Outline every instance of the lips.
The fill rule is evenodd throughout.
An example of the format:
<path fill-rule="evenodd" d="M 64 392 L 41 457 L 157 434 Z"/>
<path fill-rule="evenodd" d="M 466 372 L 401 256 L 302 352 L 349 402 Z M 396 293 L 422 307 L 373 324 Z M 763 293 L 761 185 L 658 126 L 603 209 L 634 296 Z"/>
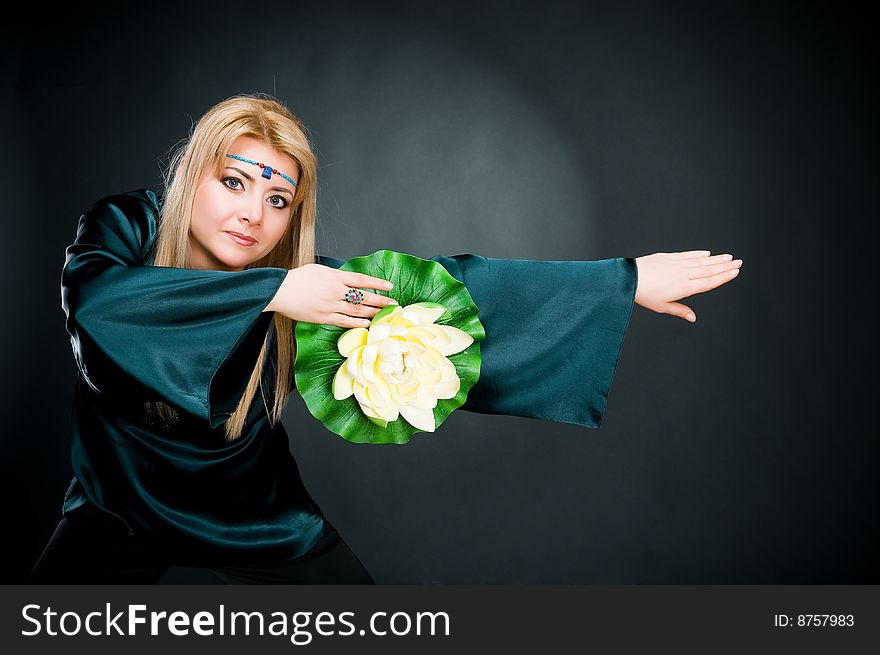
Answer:
<path fill-rule="evenodd" d="M 240 233 L 235 232 L 227 231 L 227 233 L 233 240 L 242 245 L 250 246 L 256 243 L 256 239 L 247 236 Z"/>

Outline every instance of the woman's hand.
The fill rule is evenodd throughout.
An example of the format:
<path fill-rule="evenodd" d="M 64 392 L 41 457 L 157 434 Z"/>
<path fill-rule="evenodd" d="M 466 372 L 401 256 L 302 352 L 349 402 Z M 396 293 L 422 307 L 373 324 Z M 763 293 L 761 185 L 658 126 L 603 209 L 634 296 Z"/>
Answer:
<path fill-rule="evenodd" d="M 635 298 L 636 303 L 655 312 L 678 316 L 692 322 L 696 322 L 696 316 L 690 308 L 674 301 L 699 293 L 706 292 L 734 279 L 737 275 L 742 264 L 742 260 L 734 260 L 730 254 L 710 256 L 710 251 L 689 251 L 673 253 L 657 253 L 641 257 L 635 259 L 638 270 L 638 282 Z"/>
<path fill-rule="evenodd" d="M 368 289 L 390 290 L 390 283 L 383 279 L 349 271 L 341 271 L 331 267 L 313 263 L 290 270 L 270 303 L 263 311 L 276 311 L 293 320 L 348 328 L 369 326 L 371 318 L 387 305 L 397 303 L 391 298 L 363 290 Z M 364 297 L 360 304 L 349 303 L 343 299 L 350 289 L 361 287 Z"/>

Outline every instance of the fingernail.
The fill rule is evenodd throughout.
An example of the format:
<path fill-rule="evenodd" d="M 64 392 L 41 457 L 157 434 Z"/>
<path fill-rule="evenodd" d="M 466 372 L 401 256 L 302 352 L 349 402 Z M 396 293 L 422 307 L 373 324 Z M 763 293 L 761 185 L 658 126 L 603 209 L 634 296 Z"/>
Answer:
<path fill-rule="evenodd" d="M 691 322 L 695 322 L 696 319 L 694 314 L 693 313 L 690 313 L 686 314 L 686 319 Z"/>
<path fill-rule="evenodd" d="M 729 272 L 731 276 L 735 276 L 738 274 L 739 270 L 738 268 L 736 269 L 730 270 Z"/>
<path fill-rule="evenodd" d="M 390 290 L 392 287 L 393 289 L 393 284 L 389 282 L 387 282 L 384 284 L 384 288 Z"/>
<path fill-rule="evenodd" d="M 399 303 L 395 300 L 390 298 L 389 305 L 399 305 Z"/>

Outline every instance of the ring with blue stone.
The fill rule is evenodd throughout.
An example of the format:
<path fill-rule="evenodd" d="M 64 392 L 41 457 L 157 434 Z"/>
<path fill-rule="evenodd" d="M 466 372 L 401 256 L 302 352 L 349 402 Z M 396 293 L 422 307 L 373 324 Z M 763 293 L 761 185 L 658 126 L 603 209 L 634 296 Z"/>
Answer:
<path fill-rule="evenodd" d="M 363 292 L 357 289 L 350 289 L 346 294 L 344 300 L 347 302 L 354 304 L 359 304 L 363 301 L 364 297 Z"/>

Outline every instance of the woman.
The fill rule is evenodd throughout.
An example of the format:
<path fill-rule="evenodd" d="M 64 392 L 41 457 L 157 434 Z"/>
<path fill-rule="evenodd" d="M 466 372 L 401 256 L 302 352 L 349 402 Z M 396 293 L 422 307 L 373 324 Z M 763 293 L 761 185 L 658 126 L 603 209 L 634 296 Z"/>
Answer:
<path fill-rule="evenodd" d="M 79 374 L 71 426 L 71 459 L 75 475 L 64 501 L 62 520 L 30 576 L 31 583 L 155 583 L 172 564 L 205 567 L 227 583 L 374 583 L 369 575 L 304 488 L 280 418 L 294 382 L 296 320 L 349 328 L 364 325 L 393 299 L 366 289 L 390 291 L 383 279 L 337 270 L 342 261 L 318 257 L 315 251 L 316 163 L 304 127 L 282 104 L 265 96 L 233 96 L 206 112 L 173 160 L 163 202 L 147 189 L 104 198 L 82 216 L 62 273 L 63 305 Z M 526 416 L 598 428 L 633 303 L 694 321 L 693 311 L 675 300 L 717 287 L 734 277 L 741 261 L 702 250 L 588 262 L 540 262 L 492 259 L 471 255 L 434 258 L 469 289 L 486 330 L 481 375 L 462 410 Z M 575 354 L 546 342 L 543 350 L 522 348 L 522 336 L 545 331 L 548 324 L 564 335 L 568 324 L 584 337 Z M 528 297 L 533 310 L 525 314 L 510 298 Z"/>

